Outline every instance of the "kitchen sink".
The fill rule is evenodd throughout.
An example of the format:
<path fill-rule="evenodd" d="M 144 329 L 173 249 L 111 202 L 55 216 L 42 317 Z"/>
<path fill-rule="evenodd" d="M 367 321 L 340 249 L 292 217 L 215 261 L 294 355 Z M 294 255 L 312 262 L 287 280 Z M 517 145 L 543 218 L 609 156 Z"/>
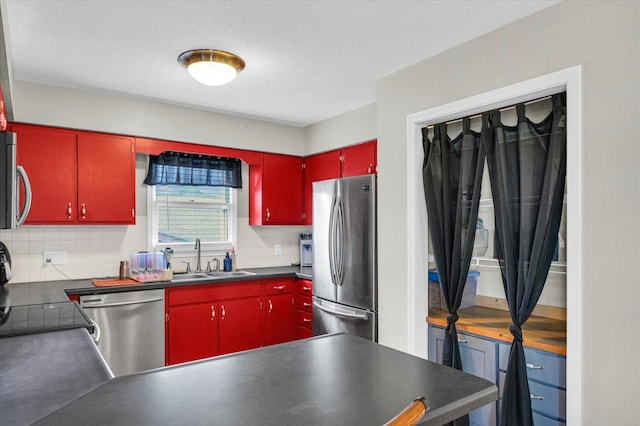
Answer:
<path fill-rule="evenodd" d="M 203 280 L 220 279 L 237 277 L 242 276 L 247 276 L 256 275 L 255 273 L 246 271 L 238 270 L 239 271 L 223 272 L 222 271 L 216 272 L 201 272 L 178 274 L 174 274 L 172 280 L 173 282 L 180 281 L 192 281 Z"/>

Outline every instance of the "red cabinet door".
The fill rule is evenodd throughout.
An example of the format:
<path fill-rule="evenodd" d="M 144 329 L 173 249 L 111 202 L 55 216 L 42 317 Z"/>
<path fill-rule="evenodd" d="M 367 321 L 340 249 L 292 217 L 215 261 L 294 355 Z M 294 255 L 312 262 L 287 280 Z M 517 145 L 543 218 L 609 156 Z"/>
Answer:
<path fill-rule="evenodd" d="M 348 147 L 342 148 L 342 176 L 345 177 L 355 176 L 369 174 L 375 174 L 377 165 L 376 154 L 376 141 L 365 143 Z"/>
<path fill-rule="evenodd" d="M 293 321 L 294 311 L 293 295 L 289 294 L 283 294 L 281 295 L 271 295 L 266 297 L 266 335 L 265 337 L 267 345 L 281 343 L 293 340 L 294 320 Z"/>
<path fill-rule="evenodd" d="M 262 216 L 260 224 L 265 225 L 271 224 L 276 225 L 284 225 L 301 224 L 302 220 L 302 157 L 273 154 L 264 154 L 262 168 L 262 187 L 261 192 Z"/>
<path fill-rule="evenodd" d="M 192 305 L 176 306 L 168 309 L 167 322 L 167 350 L 166 363 L 170 365 L 214 356 L 219 353 L 218 340 L 218 325 L 219 309 L 217 305 L 212 303 L 201 303 Z"/>
<path fill-rule="evenodd" d="M 15 124 L 11 129 L 17 133 L 17 163 L 25 169 L 31 184 L 32 192 L 32 201 L 31 208 L 26 220 L 25 224 L 45 224 L 76 223 L 77 203 L 76 137 L 73 131 Z"/>
<path fill-rule="evenodd" d="M 328 152 L 309 156 L 304 159 L 305 166 L 303 172 L 303 224 L 308 225 L 312 225 L 312 197 L 313 193 L 312 186 L 313 182 L 340 177 L 340 166 L 341 150 L 335 150 Z"/>
<path fill-rule="evenodd" d="M 78 222 L 105 223 L 135 223 L 135 158 L 134 139 L 127 137 L 80 132 L 78 136 Z"/>
<path fill-rule="evenodd" d="M 219 344 L 220 354 L 224 354 L 256 348 L 261 346 L 262 342 L 262 320 L 261 301 L 260 297 L 247 298 L 222 301 L 219 304 Z"/>

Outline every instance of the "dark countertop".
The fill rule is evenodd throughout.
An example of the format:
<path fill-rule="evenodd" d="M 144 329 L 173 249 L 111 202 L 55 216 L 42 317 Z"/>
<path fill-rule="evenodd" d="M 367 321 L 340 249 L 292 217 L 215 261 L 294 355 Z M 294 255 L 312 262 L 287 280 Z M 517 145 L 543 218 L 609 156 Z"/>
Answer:
<path fill-rule="evenodd" d="M 242 425 L 259 423 L 266 425 L 353 425 L 357 424 L 378 425 L 390 420 L 416 397 L 425 395 L 432 405 L 421 424 L 440 425 L 497 399 L 498 395 L 495 383 L 347 334 L 332 334 L 145 372 L 113 379 L 47 416 L 37 423 L 42 425 L 75 424 L 113 425 L 152 424 L 211 424 Z"/>
<path fill-rule="evenodd" d="M 8 283 L 4 287 L 9 290 L 10 306 L 68 301 L 67 294 L 76 294 L 80 295 L 142 290 L 212 283 L 220 284 L 238 281 L 245 281 L 255 279 L 266 279 L 293 276 L 308 279 L 312 279 L 312 267 L 299 267 L 283 266 L 281 267 L 249 268 L 241 269 L 257 275 L 252 275 L 207 281 L 192 281 L 147 283 L 130 286 L 98 287 L 93 285 L 91 279 L 53 281 L 22 283 Z"/>
<path fill-rule="evenodd" d="M 87 330 L 83 328 L 3 338 L 0 341 L 0 409 L 2 425 L 23 425 L 32 423 L 108 381 L 113 377 Z"/>

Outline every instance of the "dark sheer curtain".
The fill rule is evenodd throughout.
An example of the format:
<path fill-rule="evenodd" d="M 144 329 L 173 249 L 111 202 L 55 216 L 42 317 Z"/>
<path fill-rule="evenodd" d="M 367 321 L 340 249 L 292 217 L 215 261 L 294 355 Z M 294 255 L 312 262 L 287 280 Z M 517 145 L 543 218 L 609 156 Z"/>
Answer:
<path fill-rule="evenodd" d="M 427 207 L 429 228 L 437 270 L 445 304 L 448 311 L 444 342 L 443 364 L 461 370 L 462 368 L 455 324 L 458 318 L 457 311 L 461 303 L 473 249 L 480 197 L 480 193 L 485 156 L 480 134 L 470 130 L 470 120 L 466 117 L 463 121 L 463 132 L 453 140 L 447 137 L 447 124 L 435 124 L 433 140 L 429 140 L 429 128 L 422 128 L 425 157 L 423 165 L 423 182 Z"/>
<path fill-rule="evenodd" d="M 522 326 L 527 320 L 537 303 L 545 283 L 554 252 L 561 219 L 566 173 L 566 157 L 565 98 L 564 94 L 553 95 L 553 111 L 541 123 L 534 123 L 526 118 L 524 104 L 517 104 L 518 123 L 516 127 L 509 127 L 500 123 L 500 111 L 494 111 L 488 114 L 489 118 L 487 125 L 483 127 L 483 142 L 486 152 L 495 213 L 497 251 L 505 293 L 511 316 L 512 323 L 510 330 L 513 336 L 503 393 L 501 425 L 533 426 L 531 406 L 522 338 Z"/>
<path fill-rule="evenodd" d="M 164 152 L 157 156 L 150 156 L 148 171 L 144 183 L 148 185 L 177 185 L 210 186 L 238 188 L 242 188 L 241 163 L 240 159 L 174 152 Z"/>

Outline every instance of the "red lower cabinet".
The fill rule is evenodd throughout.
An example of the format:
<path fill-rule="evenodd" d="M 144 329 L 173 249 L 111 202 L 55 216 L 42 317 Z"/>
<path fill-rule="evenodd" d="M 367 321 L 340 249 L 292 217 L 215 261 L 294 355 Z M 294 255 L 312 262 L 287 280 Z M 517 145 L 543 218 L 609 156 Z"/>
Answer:
<path fill-rule="evenodd" d="M 260 297 L 247 298 L 223 301 L 219 305 L 219 354 L 226 354 L 256 348 L 262 346 L 262 339 L 261 326 L 262 322 L 261 301 Z"/>
<path fill-rule="evenodd" d="M 305 279 L 297 279 L 296 304 L 296 318 L 295 339 L 301 339 L 313 336 L 312 335 L 312 281 Z"/>
<path fill-rule="evenodd" d="M 277 295 L 267 296 L 266 311 L 266 345 L 277 344 L 293 340 L 293 298 L 292 294 L 286 294 L 284 295 Z"/>
<path fill-rule="evenodd" d="M 281 343 L 293 340 L 294 330 L 294 307 L 295 301 L 293 295 L 294 283 L 294 279 L 290 278 L 271 280 L 265 282 L 265 307 L 266 315 L 265 344 L 269 345 Z"/>
<path fill-rule="evenodd" d="M 262 346 L 262 306 L 261 302 L 263 283 L 259 281 L 215 285 L 209 284 L 188 286 L 167 289 L 165 300 L 165 364 L 170 365 L 258 347 Z"/>
<path fill-rule="evenodd" d="M 191 285 L 166 289 L 165 306 L 165 363 L 169 365 L 281 343 L 311 335 L 311 310 L 310 283 L 299 288 L 299 282 L 294 278 L 279 278 L 281 279 L 245 281 L 225 284 L 213 284 Z M 306 314 L 305 320 L 298 317 L 301 308 Z M 298 295 L 301 290 L 304 297 L 298 300 Z M 299 330 L 299 324 L 304 324 L 304 330 Z"/>
<path fill-rule="evenodd" d="M 216 304 L 210 303 L 203 303 L 190 305 L 170 307 L 166 317 L 166 330 L 167 334 L 165 363 L 169 365 L 186 362 L 218 355 L 218 317 Z"/>

